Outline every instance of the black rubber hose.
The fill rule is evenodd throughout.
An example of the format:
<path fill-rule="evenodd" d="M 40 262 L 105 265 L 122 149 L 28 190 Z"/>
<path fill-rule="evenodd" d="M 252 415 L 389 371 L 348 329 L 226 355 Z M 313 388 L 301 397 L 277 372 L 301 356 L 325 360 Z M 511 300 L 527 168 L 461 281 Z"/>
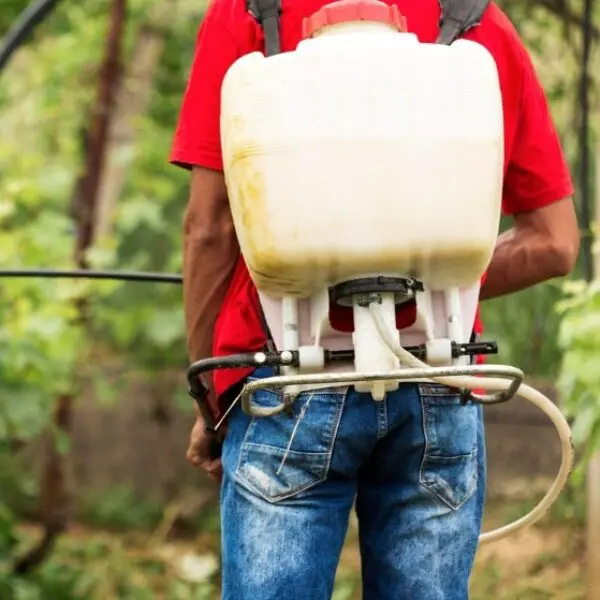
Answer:
<path fill-rule="evenodd" d="M 31 34 L 35 28 L 47 18 L 58 4 L 58 0 L 36 0 L 25 9 L 0 43 L 0 72 L 4 69 L 13 54 L 25 41 Z"/>
<path fill-rule="evenodd" d="M 104 271 L 84 270 L 34 269 L 0 269 L 0 279 L 5 278 L 60 278 L 83 279 L 91 279 L 114 280 L 159 283 L 182 284 L 183 279 L 180 274 L 126 271 Z"/>

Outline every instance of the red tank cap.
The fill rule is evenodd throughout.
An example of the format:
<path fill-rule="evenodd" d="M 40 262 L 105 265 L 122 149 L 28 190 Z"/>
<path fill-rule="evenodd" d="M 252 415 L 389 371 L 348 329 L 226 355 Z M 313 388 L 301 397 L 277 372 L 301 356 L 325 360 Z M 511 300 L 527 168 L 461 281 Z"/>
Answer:
<path fill-rule="evenodd" d="M 400 32 L 407 32 L 406 18 L 400 13 L 397 7 L 378 0 L 340 0 L 325 5 L 303 21 L 303 38 L 307 39 L 312 37 L 321 29 L 328 26 L 351 22 L 362 21 L 376 22 L 386 24 L 396 28 Z"/>

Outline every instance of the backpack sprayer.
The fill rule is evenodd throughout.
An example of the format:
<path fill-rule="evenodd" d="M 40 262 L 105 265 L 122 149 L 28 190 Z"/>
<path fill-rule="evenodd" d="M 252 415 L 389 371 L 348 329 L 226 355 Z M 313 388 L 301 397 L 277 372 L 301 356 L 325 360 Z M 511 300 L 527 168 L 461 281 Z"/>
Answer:
<path fill-rule="evenodd" d="M 480 543 L 494 541 L 538 520 L 556 499 L 568 477 L 573 457 L 569 424 L 550 400 L 523 382 L 524 374 L 516 367 L 472 364 L 474 355 L 496 353 L 496 344 L 475 341 L 472 336 L 481 280 L 493 254 L 499 225 L 504 161 L 502 101 L 495 62 L 487 50 L 477 43 L 454 39 L 479 20 L 487 4 L 471 0 L 451 0 L 445 4 L 438 44 L 420 44 L 396 8 L 375 0 L 342 0 L 325 6 L 304 22 L 304 39 L 294 52 L 279 53 L 278 4 L 271 0 L 248 6 L 264 29 L 268 56 L 256 52 L 241 57 L 227 72 L 222 89 L 221 138 L 228 195 L 241 251 L 257 289 L 272 348 L 262 352 L 212 358 L 197 362 L 188 371 L 190 392 L 204 410 L 209 428 L 215 428 L 204 405 L 207 391 L 200 374 L 216 368 L 274 366 L 277 375 L 245 384 L 240 395 L 243 411 L 257 419 L 291 411 L 296 397 L 304 389 L 350 385 L 380 401 L 403 382 L 430 381 L 459 389 L 465 403 L 494 404 L 520 395 L 546 413 L 557 429 L 563 452 L 560 470 L 548 493 L 530 513 L 511 524 L 480 536 Z M 281 390 L 281 403 L 267 408 L 253 404 L 253 394 L 265 388 Z"/>
<path fill-rule="evenodd" d="M 498 226 L 502 177 L 502 111 L 495 64 L 483 47 L 457 38 L 479 21 L 490 0 L 443 0 L 438 45 L 418 44 L 395 8 L 372 0 L 338 2 L 323 8 L 305 23 L 305 39 L 296 52 L 279 55 L 279 0 L 249 0 L 248 9 L 264 29 L 267 60 L 257 53 L 242 58 L 230 69 L 223 87 L 222 133 L 225 171 L 232 210 L 242 252 L 259 293 L 272 344 L 285 349 L 205 359 L 188 368 L 190 392 L 205 415 L 208 430 L 216 429 L 205 403 L 208 390 L 200 375 L 216 368 L 272 366 L 281 374 L 244 385 L 241 395 L 242 409 L 252 417 L 267 417 L 290 409 L 297 394 L 306 386 L 354 386 L 379 401 L 402 381 L 431 381 L 459 389 L 465 402 L 492 404 L 521 396 L 541 409 L 556 427 L 562 447 L 562 462 L 555 480 L 539 504 L 527 515 L 502 528 L 481 535 L 480 544 L 497 540 L 539 520 L 558 496 L 569 475 L 573 460 L 570 430 L 565 418 L 549 399 L 523 382 L 523 373 L 514 367 L 472 365 L 471 357 L 498 352 L 495 343 L 472 341 L 471 334 L 481 277 L 491 258 Z M 2 277 L 74 277 L 181 283 L 179 274 L 4 269 Z M 34 27 L 51 13 L 58 0 L 35 0 L 0 45 L 0 71 Z M 253 393 L 266 387 L 282 389 L 282 404 L 267 410 L 252 403 Z M 416 316 L 410 325 L 399 327 L 399 314 L 409 311 Z M 352 319 L 352 336 L 339 325 L 344 314 Z M 339 371 L 340 366 L 353 362 L 355 369 Z"/>

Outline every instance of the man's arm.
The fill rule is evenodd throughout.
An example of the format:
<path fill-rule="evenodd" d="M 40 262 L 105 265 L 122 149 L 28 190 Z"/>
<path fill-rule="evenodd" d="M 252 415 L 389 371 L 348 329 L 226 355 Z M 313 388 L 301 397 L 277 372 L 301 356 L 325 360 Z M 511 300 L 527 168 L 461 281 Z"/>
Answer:
<path fill-rule="evenodd" d="M 239 248 L 232 221 L 223 174 L 219 171 L 194 166 L 192 170 L 190 197 L 184 219 L 183 269 L 184 273 L 184 307 L 189 356 L 192 362 L 211 355 L 214 324 L 227 291 L 239 254 Z M 196 404 L 196 421 L 192 429 L 186 458 L 194 465 L 202 469 L 213 479 L 220 480 L 222 470 L 218 442 L 206 432 L 204 418 L 199 408 Z"/>
<path fill-rule="evenodd" d="M 211 354 L 214 325 L 228 288 L 239 254 L 239 250 L 233 226 L 224 180 L 220 138 L 221 86 L 227 70 L 243 53 L 230 29 L 231 6 L 227 1 L 210 1 L 198 33 L 192 65 L 183 100 L 170 158 L 171 162 L 192 171 L 190 196 L 184 220 L 183 268 L 184 274 L 184 306 L 189 356 L 193 362 Z M 196 407 L 197 418 L 192 430 L 187 455 L 189 461 L 217 479 L 222 471 L 214 436 L 207 433 L 201 411 Z"/>
<path fill-rule="evenodd" d="M 191 362 L 211 355 L 214 324 L 226 294 L 239 254 L 239 248 L 232 220 L 223 173 L 206 168 L 194 167 L 192 171 L 190 197 L 184 219 L 184 238 L 183 259 L 184 281 L 183 289 L 188 351 Z"/>
<path fill-rule="evenodd" d="M 481 300 L 516 292 L 552 278 L 567 275 L 574 268 L 579 248 L 579 232 L 572 197 L 574 192 L 569 170 L 549 108 L 547 100 L 531 59 L 513 27 L 507 27 L 506 50 L 499 63 L 504 87 L 503 96 L 506 120 L 507 163 L 503 185 L 503 212 L 513 218 L 513 227 L 499 236 L 493 257 L 480 293 Z"/>
<path fill-rule="evenodd" d="M 171 151 L 170 161 L 191 171 L 191 191 L 184 219 L 183 265 L 184 277 L 184 307 L 189 357 L 193 361 L 209 356 L 211 352 L 214 324 L 226 293 L 239 253 L 228 202 L 224 178 L 220 138 L 221 86 L 226 72 L 240 55 L 241 51 L 229 29 L 227 2 L 211 1 L 198 32 L 193 59 Z"/>
<path fill-rule="evenodd" d="M 579 232 L 572 198 L 567 198 L 539 209 L 514 215 L 514 226 L 499 236 L 495 251 L 480 294 L 482 300 L 516 292 L 552 278 L 565 276 L 571 272 L 575 265 L 579 249 Z"/>
<path fill-rule="evenodd" d="M 183 271 L 183 296 L 189 359 L 193 362 L 212 355 L 214 325 L 228 289 L 239 255 L 239 249 L 229 205 L 224 177 L 221 171 L 195 166 L 191 174 L 190 196 L 184 218 Z M 221 467 L 218 460 L 211 460 L 217 453 L 211 446 L 213 442 L 204 431 L 204 418 L 199 407 L 195 403 L 196 421 L 187 455 L 190 462 L 201 467 L 213 477 L 217 477 Z M 214 393 L 211 376 L 205 377 L 211 388 L 210 394 Z"/>

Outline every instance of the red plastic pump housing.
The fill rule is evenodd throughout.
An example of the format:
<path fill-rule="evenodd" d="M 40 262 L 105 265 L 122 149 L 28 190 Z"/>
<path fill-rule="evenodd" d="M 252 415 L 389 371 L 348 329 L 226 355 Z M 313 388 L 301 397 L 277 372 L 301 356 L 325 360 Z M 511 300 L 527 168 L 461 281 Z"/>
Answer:
<path fill-rule="evenodd" d="M 312 37 L 323 28 L 329 26 L 359 21 L 375 22 L 389 25 L 395 28 L 400 32 L 407 32 L 406 18 L 401 14 L 396 6 L 389 5 L 378 0 L 341 0 L 325 5 L 309 17 L 305 18 L 303 22 L 303 38 L 307 39 Z"/>

